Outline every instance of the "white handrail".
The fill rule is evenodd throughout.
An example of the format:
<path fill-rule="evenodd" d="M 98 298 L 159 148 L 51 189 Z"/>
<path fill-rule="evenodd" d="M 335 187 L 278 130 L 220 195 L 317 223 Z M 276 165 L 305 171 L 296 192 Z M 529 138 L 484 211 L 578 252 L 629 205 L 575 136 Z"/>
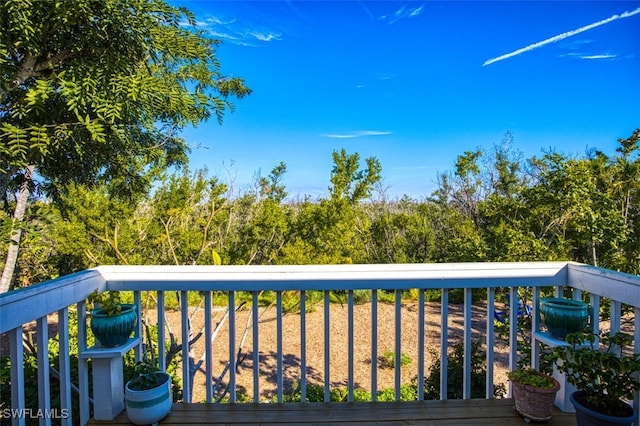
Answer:
<path fill-rule="evenodd" d="M 68 307 L 78 304 L 79 350 L 85 350 L 86 335 L 85 300 L 94 290 L 133 290 L 139 307 L 141 291 L 158 291 L 159 348 L 164 352 L 164 292 L 171 291 L 181 293 L 183 372 L 188 369 L 188 291 L 205 291 L 206 312 L 211 316 L 211 291 L 228 292 L 229 360 L 233 364 L 236 354 L 236 329 L 235 300 L 237 291 L 253 292 L 254 374 L 258 374 L 258 323 L 257 296 L 260 291 L 275 291 L 277 295 L 277 400 L 283 400 L 282 291 L 294 290 L 301 293 L 301 310 L 306 310 L 307 291 L 323 291 L 325 308 L 324 364 L 325 400 L 329 400 L 331 376 L 329 335 L 330 329 L 329 291 L 348 290 L 348 354 L 347 400 L 354 400 L 353 350 L 355 343 L 353 329 L 354 290 L 368 290 L 372 293 L 371 393 L 375 401 L 378 384 L 377 365 L 377 322 L 378 290 L 394 290 L 396 295 L 395 314 L 395 398 L 400 399 L 401 349 L 400 342 L 402 313 L 398 296 L 401 290 L 419 289 L 419 303 L 418 320 L 423 324 L 418 329 L 419 380 L 424 381 L 424 289 L 437 289 L 441 290 L 441 399 L 447 398 L 447 359 L 449 308 L 449 289 L 464 288 L 464 398 L 470 397 L 471 289 L 488 289 L 486 307 L 487 325 L 486 346 L 491 349 L 494 340 L 493 319 L 495 288 L 509 288 L 513 308 L 517 303 L 517 287 L 533 288 L 533 326 L 539 325 L 537 306 L 540 299 L 540 288 L 554 286 L 559 296 L 564 286 L 575 289 L 573 297 L 579 297 L 581 292 L 589 293 L 592 308 L 597 316 L 602 297 L 611 300 L 611 330 L 620 330 L 622 304 L 631 305 L 634 309 L 635 342 L 640 341 L 640 277 L 569 262 L 527 262 L 523 263 L 468 263 L 446 264 L 257 266 L 103 266 L 12 292 L 0 295 L 0 332 L 9 334 L 11 359 L 22 359 L 23 326 L 35 320 L 37 349 L 47 348 L 49 339 L 47 324 L 48 315 L 57 314 L 60 328 L 60 364 L 62 404 L 70 407 Z M 48 352 L 39 350 L 39 407 L 44 410 L 50 409 Z M 24 371 L 21 363 L 12 364 L 11 378 L 12 408 L 24 409 Z M 88 376 L 86 358 L 79 361 L 80 423 L 88 421 Z M 306 388 L 305 315 L 301 312 L 301 399 L 306 400 Z M 487 350 L 488 372 L 485 395 L 490 398 L 493 385 L 493 352 Z M 229 396 L 231 403 L 236 401 L 236 372 L 233 366 L 229 370 Z M 516 327 L 510 329 L 510 366 L 514 368 L 516 360 Z M 189 383 L 190 376 L 187 370 L 183 375 L 185 401 L 190 401 Z M 205 355 L 206 370 L 211 376 L 212 351 L 209 347 Z M 511 309 L 511 324 L 517 323 L 517 309 Z M 534 366 L 539 357 L 534 344 L 532 359 Z M 212 328 L 209 317 L 205 328 L 209 334 Z M 13 419 L 14 424 L 24 424 L 24 418 Z M 254 401 L 260 397 L 257 386 L 254 390 Z M 137 347 L 136 359 L 140 358 L 141 347 Z M 63 424 L 71 424 L 72 419 L 63 419 Z M 208 388 L 207 400 L 213 398 Z M 640 345 L 636 344 L 635 351 L 640 353 Z M 597 320 L 593 329 L 599 330 Z M 207 388 L 212 385 L 208 377 Z"/>

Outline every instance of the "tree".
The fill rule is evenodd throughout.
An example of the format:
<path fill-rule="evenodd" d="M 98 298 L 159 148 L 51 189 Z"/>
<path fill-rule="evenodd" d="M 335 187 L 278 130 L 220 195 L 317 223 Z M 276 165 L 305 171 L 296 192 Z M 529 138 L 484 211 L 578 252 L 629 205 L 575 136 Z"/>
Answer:
<path fill-rule="evenodd" d="M 237 227 L 229 236 L 227 245 L 230 263 L 235 264 L 271 264 L 280 254 L 289 236 L 291 209 L 282 203 L 287 194 L 286 189 L 282 181 L 287 165 L 281 161 L 266 177 L 258 176 L 257 183 L 258 191 L 256 195 L 248 195 L 239 200 L 240 207 L 234 210 L 241 218 Z"/>
<path fill-rule="evenodd" d="M 331 200 L 335 201 L 340 200 L 346 200 L 350 205 L 354 205 L 364 199 L 369 197 L 376 183 L 380 181 L 381 177 L 381 166 L 378 160 L 374 157 L 370 157 L 364 160 L 367 165 L 366 169 L 358 170 L 360 166 L 360 157 L 358 153 L 351 154 L 347 154 L 345 148 L 332 153 L 334 164 L 331 174 L 330 181 L 332 185 L 329 188 Z"/>
<path fill-rule="evenodd" d="M 620 146 L 615 150 L 620 154 L 614 160 L 613 166 L 614 172 L 614 180 L 610 188 L 613 192 L 615 202 L 621 213 L 628 236 L 621 245 L 617 257 L 627 264 L 622 268 L 627 272 L 634 274 L 640 274 L 640 128 L 634 130 L 628 139 L 618 139 Z M 616 263 L 615 267 L 619 267 Z"/>
<path fill-rule="evenodd" d="M 242 79 L 223 76 L 215 53 L 219 41 L 208 38 L 196 28 L 194 16 L 186 9 L 173 7 L 160 0 L 50 1 L 9 0 L 0 4 L 0 125 L 0 193 L 4 208 L 15 210 L 12 238 L 0 287 L 0 293 L 8 290 L 19 242 L 22 216 L 30 191 L 37 187 L 56 198 L 71 182 L 92 185 L 101 181 L 111 181 L 110 189 L 126 196 L 150 188 L 149 169 L 185 164 L 188 146 L 177 134 L 185 125 L 196 125 L 214 114 L 220 122 L 226 110 L 232 110 L 230 96 L 242 97 L 250 93 Z"/>
<path fill-rule="evenodd" d="M 381 165 L 375 157 L 366 158 L 366 168 L 360 170 L 360 158 L 358 153 L 348 154 L 343 150 L 333 152 L 334 166 L 330 175 L 329 199 L 324 199 L 317 203 L 304 202 L 300 207 L 292 227 L 292 237 L 282 249 L 283 256 L 277 260 L 281 264 L 302 264 L 307 263 L 328 264 L 365 263 L 365 241 L 368 237 L 369 227 L 367 217 L 359 207 L 359 203 L 370 196 L 372 190 L 380 178 Z"/>

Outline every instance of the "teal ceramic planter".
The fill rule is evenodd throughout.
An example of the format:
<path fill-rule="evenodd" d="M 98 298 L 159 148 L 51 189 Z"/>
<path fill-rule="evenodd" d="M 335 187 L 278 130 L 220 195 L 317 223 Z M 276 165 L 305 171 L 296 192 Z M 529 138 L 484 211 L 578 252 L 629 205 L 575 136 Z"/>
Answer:
<path fill-rule="evenodd" d="M 109 317 L 105 312 L 100 309 L 95 309 L 91 311 L 91 315 L 90 326 L 96 339 L 100 342 L 103 347 L 114 347 L 119 346 L 127 342 L 137 322 L 137 315 L 135 305 L 129 304 L 123 304 L 120 313 Z"/>
<path fill-rule="evenodd" d="M 583 331 L 588 324 L 588 305 L 581 301 L 562 298 L 542 298 L 540 306 L 540 313 L 542 321 L 552 336 L 563 340 L 567 334 Z"/>
<path fill-rule="evenodd" d="M 158 386 L 150 389 L 142 390 L 137 390 L 131 389 L 129 381 L 125 387 L 125 399 L 127 416 L 131 422 L 137 425 L 143 425 L 156 424 L 169 414 L 172 405 L 171 382 L 171 377 L 166 373 L 161 373 L 162 379 Z"/>

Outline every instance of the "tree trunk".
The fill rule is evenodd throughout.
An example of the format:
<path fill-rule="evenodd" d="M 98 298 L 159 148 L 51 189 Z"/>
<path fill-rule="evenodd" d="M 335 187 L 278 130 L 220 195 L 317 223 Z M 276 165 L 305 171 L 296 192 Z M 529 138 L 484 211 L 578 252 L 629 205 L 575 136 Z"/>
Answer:
<path fill-rule="evenodd" d="M 7 292 L 10 288 L 10 286 L 17 262 L 22 231 L 22 227 L 21 223 L 24 218 L 30 193 L 29 186 L 31 180 L 34 172 L 35 166 L 32 165 L 27 168 L 25 175 L 25 180 L 21 186 L 19 194 L 16 203 L 13 220 L 10 240 L 2 276 L 0 279 L 0 294 Z"/>

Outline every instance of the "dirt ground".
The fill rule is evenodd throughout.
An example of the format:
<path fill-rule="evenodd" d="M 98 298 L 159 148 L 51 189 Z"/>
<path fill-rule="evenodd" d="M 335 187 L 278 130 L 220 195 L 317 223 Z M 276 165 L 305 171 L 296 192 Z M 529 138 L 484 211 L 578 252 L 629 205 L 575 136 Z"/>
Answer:
<path fill-rule="evenodd" d="M 275 308 L 261 308 L 259 318 L 259 393 L 262 400 L 269 400 L 276 395 L 277 349 L 277 338 Z M 348 378 L 348 310 L 346 305 L 331 304 L 329 317 L 330 343 L 329 353 L 330 369 L 328 375 L 332 387 L 346 387 Z M 354 382 L 356 387 L 371 391 L 372 315 L 370 303 L 354 306 Z M 325 333 L 324 308 L 320 305 L 306 315 L 306 371 L 308 383 L 324 383 L 325 377 L 324 364 L 324 337 Z M 282 349 L 285 393 L 299 381 L 301 368 L 300 315 L 296 313 L 284 315 Z M 237 370 L 236 379 L 238 394 L 243 393 L 252 398 L 253 394 L 253 340 L 250 313 L 249 309 L 236 312 L 236 352 L 239 348 L 246 357 Z M 415 303 L 403 304 L 401 311 L 401 353 L 409 356 L 411 362 L 401 368 L 401 383 L 408 384 L 417 375 L 418 349 L 418 309 Z M 440 352 L 441 320 L 440 303 L 427 303 L 425 310 L 425 376 Z M 395 305 L 378 303 L 377 316 L 377 345 L 379 357 L 386 352 L 395 350 Z M 228 321 L 224 320 L 224 309 L 216 308 L 213 315 L 212 327 L 223 322 L 213 344 L 213 377 L 220 377 L 229 361 L 228 336 Z M 449 305 L 448 347 L 462 340 L 464 325 L 461 305 Z M 508 367 L 508 346 L 496 338 L 494 373 L 494 383 L 506 383 Z M 472 310 L 472 338 L 482 340 L 484 346 L 486 323 L 486 306 L 482 307 L 474 306 Z M 377 390 L 394 387 L 395 378 L 394 368 L 377 367 Z M 205 401 L 205 374 L 200 371 L 195 374 L 192 402 Z M 204 315 L 201 309 L 191 308 L 191 330 L 193 336 L 204 328 Z M 180 340 L 181 326 L 180 312 L 167 312 L 168 329 Z M 204 347 L 205 339 L 201 337 L 193 346 L 192 356 L 197 363 L 200 359 L 204 360 Z M 228 372 L 221 380 L 226 384 L 230 378 Z M 248 326 L 248 331 L 243 341 L 244 326 Z M 152 315 L 147 322 L 155 322 Z"/>

